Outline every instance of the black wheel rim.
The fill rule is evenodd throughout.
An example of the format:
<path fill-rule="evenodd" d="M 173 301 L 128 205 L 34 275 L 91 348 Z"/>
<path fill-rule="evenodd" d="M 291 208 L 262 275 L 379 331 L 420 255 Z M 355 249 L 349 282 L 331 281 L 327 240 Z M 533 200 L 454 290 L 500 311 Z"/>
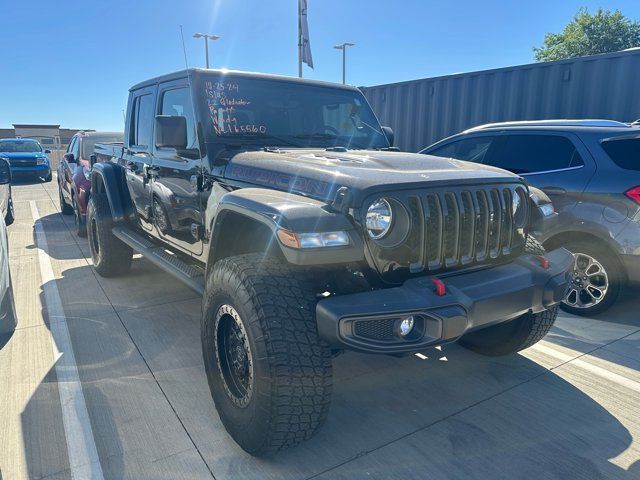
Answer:
<path fill-rule="evenodd" d="M 245 328 L 237 311 L 231 305 L 223 305 L 218 310 L 216 317 L 216 358 L 224 387 L 227 394 L 234 404 L 240 407 L 245 407 L 250 401 L 253 389 L 253 360 Z"/>

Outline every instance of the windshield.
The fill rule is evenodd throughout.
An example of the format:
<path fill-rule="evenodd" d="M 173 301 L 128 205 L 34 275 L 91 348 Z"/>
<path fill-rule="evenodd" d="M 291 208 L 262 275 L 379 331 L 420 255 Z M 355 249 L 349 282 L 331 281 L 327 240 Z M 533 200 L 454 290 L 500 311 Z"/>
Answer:
<path fill-rule="evenodd" d="M 20 152 L 35 153 L 43 151 L 39 143 L 34 141 L 24 141 L 16 140 L 14 141 L 6 141 L 0 142 L 0 152 L 7 153 L 15 153 Z"/>
<path fill-rule="evenodd" d="M 94 148 L 96 143 L 119 143 L 123 142 L 123 133 L 118 135 L 103 136 L 101 135 L 94 135 L 84 138 L 82 144 L 81 158 L 85 159 L 89 159 L 90 155 L 94 152 Z"/>
<path fill-rule="evenodd" d="M 273 80 L 224 77 L 215 77 L 205 81 L 202 93 L 203 106 L 211 121 L 207 130 L 207 141 L 218 142 L 232 138 L 236 141 L 259 142 L 265 145 L 322 148 L 337 146 L 356 149 L 373 149 L 389 147 L 388 142 L 371 108 L 359 91 Z"/>

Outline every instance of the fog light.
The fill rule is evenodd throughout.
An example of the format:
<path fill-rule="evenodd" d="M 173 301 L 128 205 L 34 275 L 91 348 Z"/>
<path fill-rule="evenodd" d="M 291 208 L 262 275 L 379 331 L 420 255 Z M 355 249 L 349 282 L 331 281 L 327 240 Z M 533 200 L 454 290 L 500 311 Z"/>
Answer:
<path fill-rule="evenodd" d="M 414 324 L 414 318 L 412 315 L 401 320 L 399 328 L 400 336 L 405 337 L 413 330 Z"/>

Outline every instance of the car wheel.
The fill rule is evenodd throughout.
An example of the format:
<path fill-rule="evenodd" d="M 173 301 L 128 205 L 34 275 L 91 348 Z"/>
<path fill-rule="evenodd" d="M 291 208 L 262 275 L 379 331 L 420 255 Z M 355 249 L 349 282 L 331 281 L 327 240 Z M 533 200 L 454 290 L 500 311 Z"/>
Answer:
<path fill-rule="evenodd" d="M 12 198 L 11 191 L 10 190 L 9 197 L 7 207 L 7 211 L 5 215 L 5 223 L 7 226 L 12 224 L 13 223 L 15 219 L 15 215 L 14 206 Z"/>
<path fill-rule="evenodd" d="M 50 171 L 47 176 L 45 176 L 43 180 L 45 181 L 43 182 L 51 182 L 52 180 L 52 172 Z"/>
<path fill-rule="evenodd" d="M 85 217 L 81 212 L 78 203 L 77 198 L 74 194 L 73 199 L 73 209 L 74 219 L 76 234 L 80 237 L 86 237 L 87 235 L 86 221 Z"/>
<path fill-rule="evenodd" d="M 171 229 L 171 225 L 169 220 L 168 215 L 164 208 L 158 199 L 155 196 L 153 199 L 153 218 L 158 229 L 162 234 L 167 234 Z"/>
<path fill-rule="evenodd" d="M 247 254 L 224 259 L 216 263 L 207 278 L 202 321 L 202 345 L 205 368 L 211 393 L 223 424 L 232 437 L 244 450 L 253 455 L 266 455 L 295 445 L 313 436 L 326 419 L 331 398 L 332 382 L 331 352 L 329 347 L 319 336 L 315 319 L 316 298 L 306 281 L 287 265 L 259 254 Z"/>
<path fill-rule="evenodd" d="M 64 199 L 64 195 L 62 191 L 62 189 L 59 184 L 59 201 L 61 213 L 67 215 L 73 213 L 73 208 L 67 204 L 66 200 Z"/>
<path fill-rule="evenodd" d="M 99 274 L 104 277 L 111 277 L 125 274 L 130 268 L 134 251 L 112 233 L 113 222 L 109 203 L 106 194 L 101 193 L 92 195 L 87 212 L 87 230 L 90 250 L 94 267 Z"/>
<path fill-rule="evenodd" d="M 574 268 L 568 289 L 561 306 L 564 311 L 577 315 L 586 316 L 602 313 L 613 305 L 620 293 L 623 279 L 621 265 L 617 258 L 605 248 L 591 242 L 572 242 L 564 246 L 575 256 Z"/>

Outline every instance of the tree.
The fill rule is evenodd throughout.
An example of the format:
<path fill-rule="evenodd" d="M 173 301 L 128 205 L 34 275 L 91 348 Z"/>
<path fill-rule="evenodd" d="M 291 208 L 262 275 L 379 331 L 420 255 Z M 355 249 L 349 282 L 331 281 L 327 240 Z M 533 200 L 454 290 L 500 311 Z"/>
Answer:
<path fill-rule="evenodd" d="M 599 8 L 592 16 L 586 8 L 581 8 L 571 21 L 561 33 L 547 33 L 542 46 L 533 48 L 536 61 L 550 61 L 582 56 L 612 52 L 634 47 L 640 47 L 640 22 L 632 20 L 626 17 L 618 10 L 613 12 Z"/>

